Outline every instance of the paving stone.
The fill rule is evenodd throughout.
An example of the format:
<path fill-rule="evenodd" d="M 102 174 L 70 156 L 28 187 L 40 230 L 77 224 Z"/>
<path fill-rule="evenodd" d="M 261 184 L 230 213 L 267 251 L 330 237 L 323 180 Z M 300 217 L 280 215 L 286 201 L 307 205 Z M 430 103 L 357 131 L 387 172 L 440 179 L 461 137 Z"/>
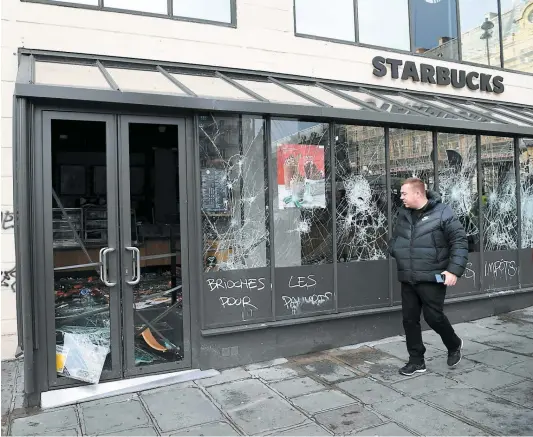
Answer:
<path fill-rule="evenodd" d="M 309 377 L 301 377 L 303 378 L 298 378 L 269 384 L 269 386 L 276 390 L 286 397 L 291 398 L 319 391 L 326 389 L 325 386 L 315 381 Z"/>
<path fill-rule="evenodd" d="M 107 434 L 101 434 L 99 435 L 122 436 L 156 436 L 158 435 L 156 431 L 153 427 L 149 426 L 150 427 L 142 427 L 131 429 L 119 431 L 112 432 Z"/>
<path fill-rule="evenodd" d="M 364 430 L 353 435 L 357 436 L 410 436 L 415 435 L 393 422 L 388 423 Z"/>
<path fill-rule="evenodd" d="M 209 422 L 217 421 L 223 418 L 220 412 L 206 396 L 198 388 L 186 387 L 182 389 L 177 389 L 175 385 L 161 389 L 151 390 L 142 394 L 145 403 L 162 431 L 166 433 L 172 430 L 187 428 Z"/>
<path fill-rule="evenodd" d="M 379 416 L 359 405 L 351 405 L 342 408 L 321 413 L 315 416 L 317 421 L 337 435 L 350 435 L 357 431 L 382 424 L 383 420 Z"/>
<path fill-rule="evenodd" d="M 525 336 L 533 339 L 533 324 L 528 322 L 524 322 L 518 319 L 514 319 L 506 316 L 502 316 L 502 317 L 483 319 L 475 322 L 479 325 L 487 328 L 492 329 L 497 332 L 504 332 L 520 336 Z"/>
<path fill-rule="evenodd" d="M 470 322 L 466 322 L 453 325 L 453 327 L 457 335 L 463 339 L 465 343 L 470 340 L 486 336 L 491 334 L 493 332 L 487 327 L 483 326 L 479 324 L 480 320 Z M 480 319 L 483 320 L 488 320 L 486 319 Z"/>
<path fill-rule="evenodd" d="M 266 381 L 277 381 L 289 379 L 297 377 L 301 375 L 295 370 L 287 367 L 281 367 L 277 366 L 256 370 L 251 370 L 250 374 L 255 377 L 260 378 Z"/>
<path fill-rule="evenodd" d="M 393 357 L 390 357 L 373 362 L 368 361 L 356 366 L 356 370 L 369 375 L 378 380 L 389 383 L 392 383 L 410 378 L 416 377 L 419 375 L 413 376 L 407 376 L 399 374 L 399 369 L 405 365 L 405 362 Z"/>
<path fill-rule="evenodd" d="M 329 360 L 320 360 L 303 366 L 304 369 L 309 372 L 323 380 L 329 383 L 331 383 L 358 377 L 359 375 L 354 372 L 346 367 L 333 362 Z"/>
<path fill-rule="evenodd" d="M 356 403 L 355 400 L 339 391 L 333 390 L 328 390 L 320 392 L 306 395 L 292 399 L 292 403 L 312 415 L 318 412 L 336 408 Z"/>
<path fill-rule="evenodd" d="M 54 431 L 58 431 L 66 429 L 78 429 L 78 421 L 76 411 L 72 406 L 60 409 L 42 412 L 34 415 L 21 418 L 14 419 L 11 428 L 11 434 L 14 436 L 40 435 Z"/>
<path fill-rule="evenodd" d="M 531 379 L 533 379 L 533 358 L 528 358 L 526 361 L 516 364 L 510 366 L 505 369 L 506 372 L 516 375 Z"/>
<path fill-rule="evenodd" d="M 225 370 L 224 370 L 218 375 L 213 377 L 202 379 L 197 380 L 196 383 L 197 384 L 204 387 L 208 387 L 219 384 L 224 383 L 250 378 L 253 376 L 241 367 Z"/>
<path fill-rule="evenodd" d="M 531 323 L 533 323 L 533 307 L 530 307 L 525 309 L 512 312 L 507 314 L 507 316 L 513 318 L 517 319 Z"/>
<path fill-rule="evenodd" d="M 409 357 L 405 341 L 397 341 L 395 342 L 387 343 L 374 346 L 374 348 L 382 351 L 407 362 Z M 445 351 L 438 349 L 428 344 L 429 345 L 425 345 L 426 349 L 425 358 L 447 355 Z"/>
<path fill-rule="evenodd" d="M 336 386 L 358 399 L 365 404 L 371 404 L 388 400 L 391 400 L 402 396 L 401 394 L 379 383 L 368 378 L 360 378 L 354 380 L 342 382 Z"/>
<path fill-rule="evenodd" d="M 405 425 L 422 435 L 438 435 L 471 436 L 484 434 L 480 430 L 419 401 L 407 397 L 403 397 L 392 401 L 384 402 L 378 404 L 374 404 L 372 408 L 387 417 L 398 423 Z M 427 397 L 440 398 L 442 396 L 436 396 L 432 394 Z M 454 390 L 449 391 L 454 393 Z"/>
<path fill-rule="evenodd" d="M 241 428 L 247 435 L 262 434 L 270 430 L 286 428 L 303 423 L 307 419 L 304 415 L 257 379 L 251 379 L 211 387 L 207 389 L 216 401 L 227 413 L 235 424 Z"/>
<path fill-rule="evenodd" d="M 485 344 L 495 347 L 505 349 L 512 352 L 522 354 L 528 354 L 533 355 L 533 341 L 526 337 L 518 336 L 506 333 L 497 333 L 497 332 L 487 336 L 475 338 L 477 342 Z"/>
<path fill-rule="evenodd" d="M 169 434 L 172 436 L 238 436 L 240 435 L 229 423 L 225 422 L 217 422 L 213 423 L 209 423 L 194 427 L 176 431 Z"/>
<path fill-rule="evenodd" d="M 285 358 L 279 358 L 277 359 L 271 360 L 252 364 L 245 366 L 245 370 L 249 371 L 254 370 L 256 370 L 285 364 L 289 361 Z"/>
<path fill-rule="evenodd" d="M 2 416 L 8 414 L 11 407 L 11 403 L 14 395 L 15 389 L 16 377 L 17 369 L 15 361 L 1 361 L 1 378 L 2 382 L 1 387 L 1 412 Z"/>
<path fill-rule="evenodd" d="M 474 354 L 468 356 L 468 359 L 475 361 L 480 362 L 489 366 L 497 368 L 502 370 L 512 365 L 525 361 L 528 357 L 521 355 L 514 354 L 506 351 L 491 349 L 485 351 Z"/>
<path fill-rule="evenodd" d="M 480 390 L 487 391 L 514 384 L 525 380 L 522 377 L 518 376 L 492 368 L 486 366 L 483 366 L 468 370 L 454 377 L 454 379 L 469 386 Z"/>
<path fill-rule="evenodd" d="M 364 346 L 359 348 L 347 351 L 343 350 L 339 353 L 334 353 L 335 358 L 340 360 L 352 367 L 356 367 L 362 365 L 366 362 L 374 362 L 385 359 L 390 358 L 390 356 L 382 351 L 366 346 Z"/>
<path fill-rule="evenodd" d="M 533 409 L 533 381 L 525 381 L 519 384 L 495 390 L 490 393 L 496 396 L 501 397 L 509 401 L 514 402 L 523 406 L 529 408 Z"/>
<path fill-rule="evenodd" d="M 92 435 L 106 433 L 112 430 L 119 430 L 131 429 L 145 425 L 149 425 L 150 421 L 139 400 L 131 400 L 122 402 L 108 404 L 104 403 L 88 406 L 82 405 L 81 410 L 85 427 L 85 433 Z"/>
<path fill-rule="evenodd" d="M 130 393 L 121 395 L 108 397 L 91 401 L 84 402 L 80 404 L 81 407 L 86 408 L 96 406 L 101 407 L 104 405 L 109 405 L 113 403 L 125 402 L 135 400 L 137 400 L 139 397 L 137 393 Z"/>
<path fill-rule="evenodd" d="M 465 385 L 457 382 L 453 380 L 437 374 L 427 373 L 418 377 L 392 384 L 393 389 L 399 390 L 408 395 L 414 397 L 436 392 L 441 390 L 459 387 L 468 387 Z"/>
<path fill-rule="evenodd" d="M 486 393 L 473 389 L 466 388 L 464 389 L 456 389 L 440 392 L 438 397 L 431 394 L 424 397 L 426 401 L 431 402 L 449 411 L 467 418 L 493 430 L 497 433 L 501 433 L 507 435 L 533 435 L 533 410 L 520 407 Z M 413 426 L 417 425 L 413 421 Z M 448 433 L 443 431 L 444 435 Z M 430 433 L 435 435 L 435 432 Z"/>
<path fill-rule="evenodd" d="M 277 431 L 277 432 L 270 434 L 276 436 L 326 436 L 331 434 L 323 428 L 318 425 L 314 423 L 310 423 L 303 426 L 286 430 L 282 432 Z"/>
<path fill-rule="evenodd" d="M 468 370 L 484 366 L 483 364 L 470 360 L 467 358 L 463 357 L 458 365 L 454 367 L 448 367 L 446 358 L 442 357 L 437 357 L 426 360 L 426 366 L 429 372 L 436 373 L 444 376 L 448 378 L 453 378 L 457 375 L 462 373 Z"/>
<path fill-rule="evenodd" d="M 59 436 L 72 437 L 79 436 L 82 434 L 77 430 L 79 429 L 75 429 L 71 429 L 49 430 L 41 433 L 35 434 L 29 434 L 28 436 L 34 437 L 48 436 L 52 437 Z"/>

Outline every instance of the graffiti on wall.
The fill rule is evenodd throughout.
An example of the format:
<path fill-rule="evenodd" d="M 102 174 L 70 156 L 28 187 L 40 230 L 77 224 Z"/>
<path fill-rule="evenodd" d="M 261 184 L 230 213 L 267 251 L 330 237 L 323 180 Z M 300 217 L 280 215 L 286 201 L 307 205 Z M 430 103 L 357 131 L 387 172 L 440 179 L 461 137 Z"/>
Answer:
<path fill-rule="evenodd" d="M 3 230 L 7 230 L 15 228 L 14 227 L 14 213 L 10 211 L 6 210 L 1 212 L 1 225 Z"/>
<path fill-rule="evenodd" d="M 13 266 L 10 270 L 2 271 L 0 272 L 1 276 L 0 285 L 3 287 L 10 287 L 13 292 L 17 291 L 16 290 L 16 266 Z"/>

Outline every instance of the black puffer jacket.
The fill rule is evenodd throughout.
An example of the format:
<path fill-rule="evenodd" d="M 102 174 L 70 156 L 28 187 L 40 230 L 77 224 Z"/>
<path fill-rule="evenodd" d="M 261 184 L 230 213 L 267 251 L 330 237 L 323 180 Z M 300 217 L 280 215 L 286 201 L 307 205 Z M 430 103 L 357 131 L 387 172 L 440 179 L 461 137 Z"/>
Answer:
<path fill-rule="evenodd" d="M 405 283 L 436 282 L 435 275 L 447 270 L 459 277 L 463 275 L 468 259 L 468 243 L 465 230 L 449 206 L 441 203 L 441 197 L 437 193 L 428 191 L 428 204 L 414 223 L 411 210 L 402 207 L 397 220 L 390 246 L 390 253 L 396 260 L 398 268 L 398 280 Z"/>

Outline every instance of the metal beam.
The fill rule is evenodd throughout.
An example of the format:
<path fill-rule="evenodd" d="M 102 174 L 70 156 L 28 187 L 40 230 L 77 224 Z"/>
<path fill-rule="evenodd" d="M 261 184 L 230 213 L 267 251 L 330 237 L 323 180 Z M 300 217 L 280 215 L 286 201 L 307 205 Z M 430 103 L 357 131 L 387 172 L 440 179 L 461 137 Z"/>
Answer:
<path fill-rule="evenodd" d="M 521 115 L 509 109 L 502 107 L 498 105 L 490 106 L 486 106 L 482 104 L 475 102 L 469 102 L 474 105 L 481 107 L 486 110 L 492 111 L 497 113 L 512 120 L 515 120 L 525 124 L 533 125 L 533 119 Z"/>
<path fill-rule="evenodd" d="M 198 97 L 197 94 L 185 85 L 175 77 L 158 65 L 156 68 L 162 74 L 175 85 L 188 95 L 194 97 Z"/>
<path fill-rule="evenodd" d="M 398 94 L 403 97 L 407 98 L 424 105 L 444 113 L 466 120 L 470 120 L 470 119 L 454 112 L 438 106 L 422 99 L 414 96 L 413 95 L 409 95 L 403 92 L 399 92 Z"/>
<path fill-rule="evenodd" d="M 508 124 L 503 121 L 499 119 L 492 117 L 481 112 L 471 108 L 463 106 L 461 103 L 454 101 L 449 100 L 439 97 L 435 97 L 435 100 L 437 100 L 442 102 L 448 105 L 456 107 L 460 109 L 471 113 L 479 116 L 488 120 L 494 121 L 494 122 L 502 124 Z"/>
<path fill-rule="evenodd" d="M 330 86 L 320 82 L 316 82 L 316 85 L 321 88 L 337 96 L 350 102 L 372 111 L 379 112 L 387 112 L 379 108 L 352 96 L 345 93 L 340 90 L 330 87 Z"/>
<path fill-rule="evenodd" d="M 218 71 L 215 71 L 215 75 L 248 95 L 259 101 L 265 102 L 269 102 L 269 100 L 251 90 L 243 85 L 223 74 Z"/>
<path fill-rule="evenodd" d="M 111 88 L 116 91 L 120 91 L 120 88 L 111 75 L 98 59 L 96 62 L 96 64 L 98 68 Z"/>
<path fill-rule="evenodd" d="M 421 117 L 415 114 L 397 114 L 385 112 L 369 111 L 298 104 L 267 103 L 254 101 L 199 98 L 177 95 L 154 94 L 128 91 L 124 92 L 118 92 L 111 90 L 90 89 L 75 87 L 27 84 L 15 84 L 15 96 L 26 97 L 51 101 L 66 100 L 79 107 L 85 103 L 100 105 L 110 104 L 133 105 L 147 110 L 151 107 L 165 108 L 178 111 L 188 110 L 211 111 L 242 112 L 261 115 L 270 114 L 278 116 L 303 117 L 319 120 L 334 120 L 356 122 L 381 126 L 398 126 L 407 125 L 417 128 L 425 129 L 433 127 L 442 128 L 450 132 L 473 133 L 480 133 L 488 135 L 515 135 L 532 137 L 532 128 L 498 123 L 492 124 L 474 121 L 456 120 L 434 117 Z"/>
<path fill-rule="evenodd" d="M 268 80 L 271 82 L 283 88 L 288 91 L 293 93 L 319 106 L 328 107 L 332 107 L 332 106 L 295 88 L 269 75 Z"/>
<path fill-rule="evenodd" d="M 396 101 L 393 99 L 387 97 L 377 92 L 372 91 L 364 87 L 358 87 L 359 89 L 368 94 L 374 97 L 382 100 L 391 104 L 395 105 L 408 111 L 411 112 L 417 113 L 424 116 L 425 117 L 429 117 L 429 115 L 425 112 L 412 107 L 406 106 L 406 105 Z"/>

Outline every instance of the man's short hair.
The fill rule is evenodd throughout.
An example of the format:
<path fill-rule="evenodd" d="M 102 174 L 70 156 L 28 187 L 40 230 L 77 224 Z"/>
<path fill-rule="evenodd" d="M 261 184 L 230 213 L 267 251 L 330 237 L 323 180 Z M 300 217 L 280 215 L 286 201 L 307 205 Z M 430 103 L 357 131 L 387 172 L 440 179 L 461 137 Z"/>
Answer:
<path fill-rule="evenodd" d="M 418 191 L 424 194 L 426 191 L 426 185 L 421 179 L 414 177 L 406 179 L 403 183 L 403 185 L 409 185 L 416 191 Z"/>

